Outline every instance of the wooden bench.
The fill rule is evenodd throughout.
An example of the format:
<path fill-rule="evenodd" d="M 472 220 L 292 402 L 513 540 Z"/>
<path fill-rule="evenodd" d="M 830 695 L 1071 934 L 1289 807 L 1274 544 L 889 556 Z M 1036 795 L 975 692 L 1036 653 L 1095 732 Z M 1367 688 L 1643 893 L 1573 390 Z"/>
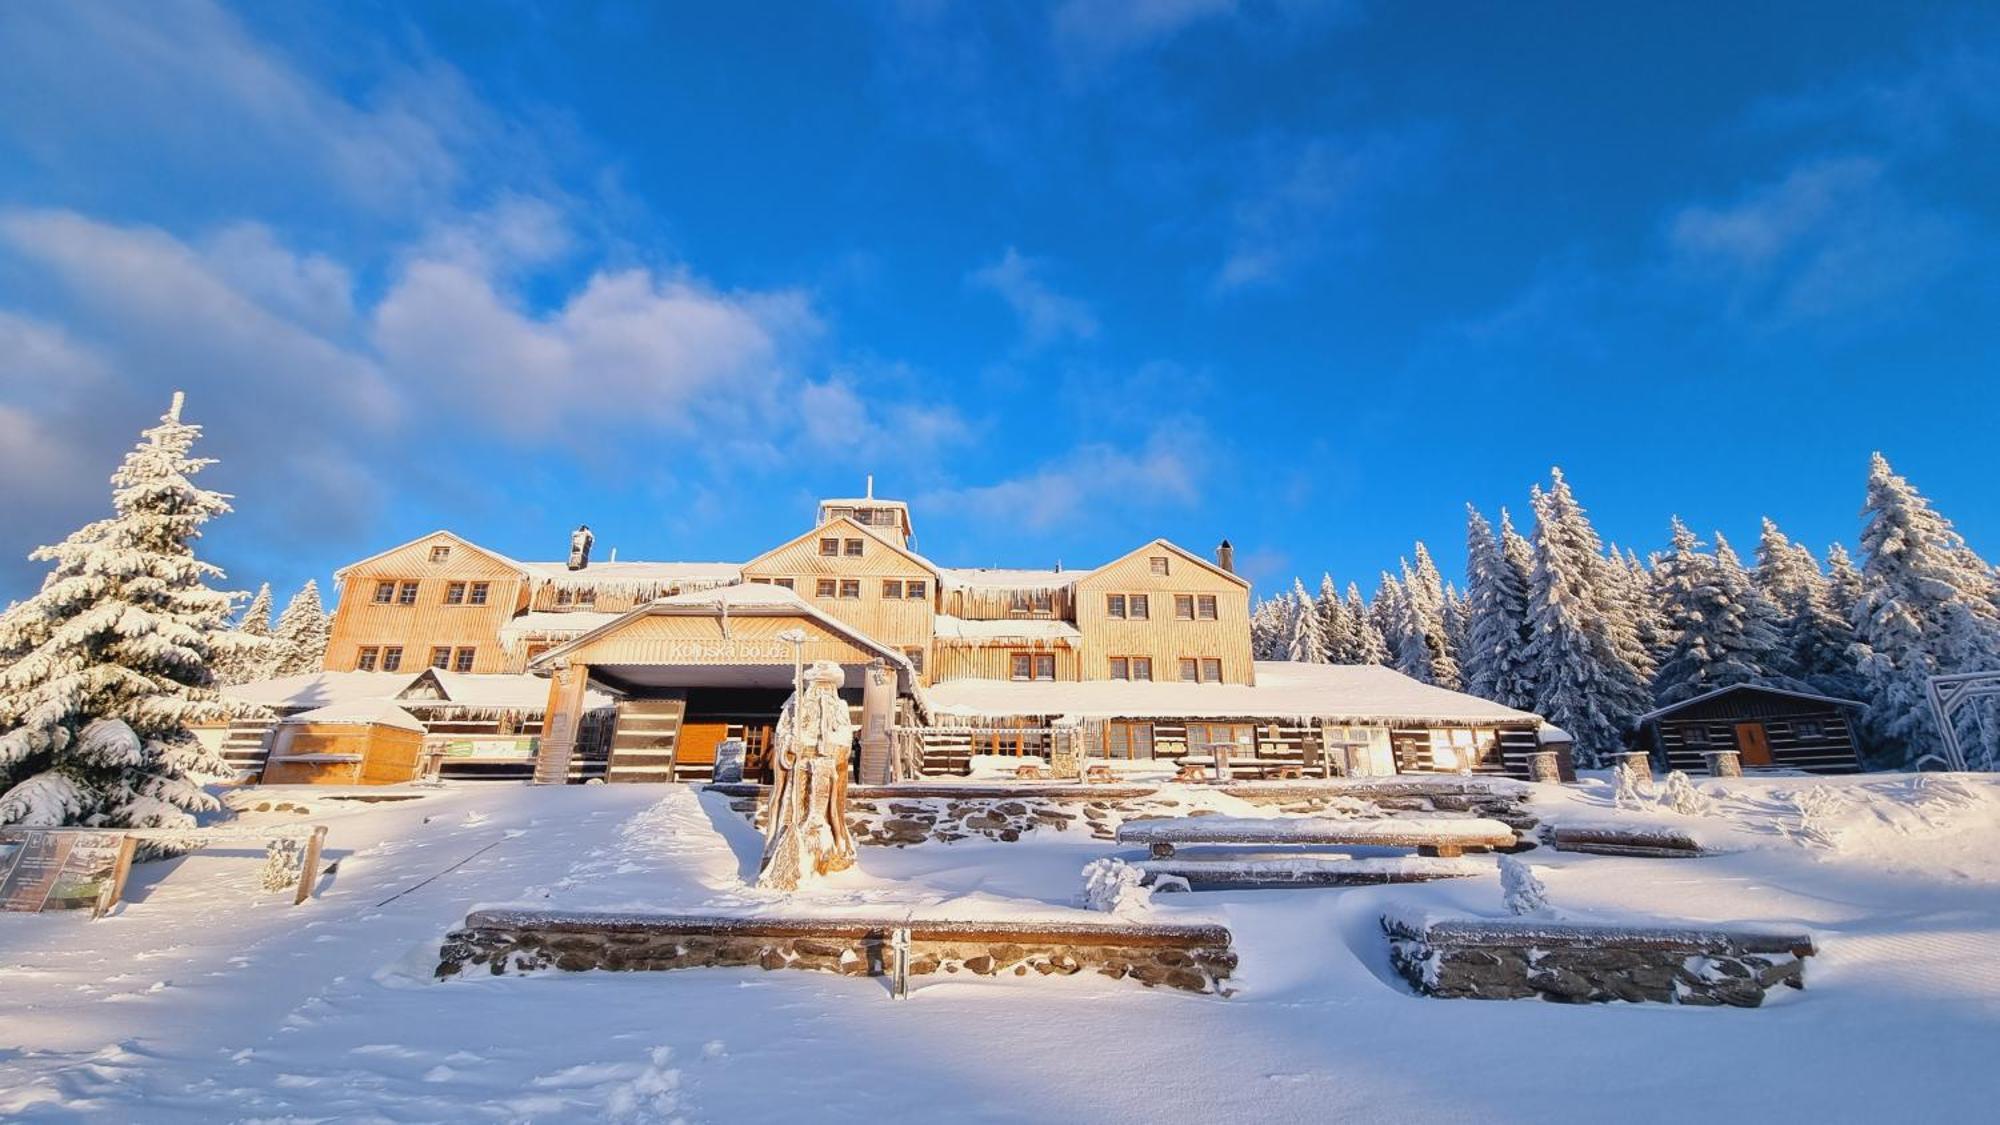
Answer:
<path fill-rule="evenodd" d="M 1517 844 L 1516 833 L 1501 821 L 1479 818 L 1388 818 L 1357 820 L 1301 817 L 1249 818 L 1213 816 L 1126 821 L 1115 832 L 1118 843 L 1147 844 L 1154 859 L 1172 857 L 1177 846 L 1270 845 L 1323 847 L 1348 846 L 1413 848 L 1426 857 L 1459 857 L 1468 849 L 1507 848 Z"/>

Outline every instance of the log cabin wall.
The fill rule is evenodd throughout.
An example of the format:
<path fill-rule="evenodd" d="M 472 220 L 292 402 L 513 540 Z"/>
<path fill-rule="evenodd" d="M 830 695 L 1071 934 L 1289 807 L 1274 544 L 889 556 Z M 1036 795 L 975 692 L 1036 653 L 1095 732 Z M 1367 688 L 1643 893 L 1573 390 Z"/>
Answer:
<path fill-rule="evenodd" d="M 1708 772 L 1706 751 L 1738 749 L 1736 727 L 1738 723 L 1760 722 L 1773 759 L 1768 768 L 1745 762 L 1745 769 L 1770 768 L 1793 769 L 1816 773 L 1846 773 L 1860 770 L 1856 744 L 1848 715 L 1840 708 L 1816 702 L 1771 696 L 1745 696 L 1737 698 L 1725 697 L 1714 702 L 1735 704 L 1721 707 L 1701 706 L 1657 720 L 1651 727 L 1656 732 L 1651 748 L 1664 758 L 1667 768 L 1699 776 Z"/>
<path fill-rule="evenodd" d="M 1075 586 L 1076 624 L 1083 636 L 1079 653 L 1080 679 L 1106 680 L 1111 657 L 1151 657 L 1155 681 L 1178 680 L 1180 659 L 1219 659 L 1221 683 L 1254 684 L 1254 671 L 1249 628 L 1249 592 L 1247 583 L 1161 541 L 1156 541 L 1080 578 Z M 1215 620 L 1177 619 L 1175 595 L 1214 596 L 1217 609 Z M 1117 618 L 1110 614 L 1110 596 L 1136 594 L 1147 595 L 1147 619 Z"/>
<path fill-rule="evenodd" d="M 923 652 L 925 668 L 929 667 L 939 575 L 926 561 L 898 547 L 851 519 L 835 519 L 743 565 L 743 575 L 746 582 L 790 581 L 792 590 L 808 603 L 888 647 Z M 833 540 L 835 554 L 823 554 L 822 540 Z M 834 583 L 832 596 L 821 593 L 821 580 Z M 854 583 L 851 596 L 842 596 L 842 582 Z M 910 597 L 911 583 L 922 583 L 920 596 Z"/>
<path fill-rule="evenodd" d="M 509 658 L 497 639 L 500 628 L 525 606 L 526 590 L 521 572 L 503 560 L 449 533 L 439 532 L 343 569 L 323 668 L 334 671 L 356 670 L 364 648 L 376 649 L 376 670 L 383 670 L 383 655 L 391 648 L 401 649 L 399 671 L 417 672 L 431 665 L 432 649 L 472 650 L 471 673 L 497 673 L 509 671 Z M 465 599 L 455 604 L 446 601 L 454 583 L 465 583 Z M 396 591 L 386 603 L 375 601 L 381 583 L 394 583 Z M 471 602 L 474 583 L 487 583 L 484 605 Z M 403 588 L 414 583 L 414 598 L 404 601 Z"/>

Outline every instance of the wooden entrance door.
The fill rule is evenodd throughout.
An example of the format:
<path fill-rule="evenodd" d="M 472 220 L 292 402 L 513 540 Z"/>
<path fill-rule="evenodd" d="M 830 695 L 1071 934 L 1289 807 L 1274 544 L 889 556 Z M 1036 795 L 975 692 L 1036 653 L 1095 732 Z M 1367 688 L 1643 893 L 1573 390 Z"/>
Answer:
<path fill-rule="evenodd" d="M 1773 761 L 1765 727 L 1759 722 L 1736 723 L 1735 731 L 1741 766 L 1771 766 Z"/>
<path fill-rule="evenodd" d="M 676 758 L 678 767 L 704 765 L 713 766 L 719 745 L 728 732 L 727 723 L 685 723 L 681 726 Z"/>

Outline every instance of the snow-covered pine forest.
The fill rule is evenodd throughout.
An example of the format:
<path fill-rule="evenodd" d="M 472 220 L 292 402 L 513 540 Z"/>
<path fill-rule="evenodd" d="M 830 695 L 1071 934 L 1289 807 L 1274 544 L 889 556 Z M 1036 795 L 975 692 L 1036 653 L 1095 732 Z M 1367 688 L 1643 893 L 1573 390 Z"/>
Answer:
<path fill-rule="evenodd" d="M 2000 669 L 2000 574 L 1878 453 L 1868 468 L 1857 561 L 1837 542 L 1818 557 L 1766 518 L 1752 560 L 1747 561 L 1718 533 L 1705 540 L 1675 517 L 1669 519 L 1667 546 L 1645 557 L 1601 541 L 1560 470 L 1531 491 L 1532 528 L 1524 535 L 1504 508 L 1496 524 L 1468 505 L 1466 573 L 1463 588 L 1443 580 L 1424 542 L 1382 575 L 1370 600 L 1326 574 L 1311 593 L 1303 580 L 1255 606 L 1252 640 L 1258 659 L 1385 664 L 1416 678 L 1541 714 L 1576 737 L 1578 753 L 1590 762 L 1624 747 L 1641 713 L 1734 683 L 1755 682 L 1862 701 L 1864 751 L 1881 766 L 1914 766 L 1941 746 L 1924 690 L 1929 676 Z M 2000 705 L 1988 704 L 1968 720 L 1968 766 L 2000 769 Z"/>

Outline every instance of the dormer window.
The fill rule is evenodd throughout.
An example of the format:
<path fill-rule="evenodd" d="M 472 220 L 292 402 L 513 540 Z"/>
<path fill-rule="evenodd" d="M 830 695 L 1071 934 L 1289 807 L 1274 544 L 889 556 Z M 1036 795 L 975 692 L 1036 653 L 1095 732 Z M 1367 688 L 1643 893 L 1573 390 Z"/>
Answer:
<path fill-rule="evenodd" d="M 579 606 L 595 606 L 596 594 L 594 588 L 588 588 L 578 592 L 576 600 Z"/>
<path fill-rule="evenodd" d="M 451 546 L 447 544 L 440 544 L 431 546 L 429 554 L 429 561 L 433 564 L 441 564 L 447 562 L 451 554 Z"/>
<path fill-rule="evenodd" d="M 567 607 L 573 605 L 575 601 L 575 593 L 571 589 L 563 588 L 557 590 L 555 604 L 559 607 Z"/>

